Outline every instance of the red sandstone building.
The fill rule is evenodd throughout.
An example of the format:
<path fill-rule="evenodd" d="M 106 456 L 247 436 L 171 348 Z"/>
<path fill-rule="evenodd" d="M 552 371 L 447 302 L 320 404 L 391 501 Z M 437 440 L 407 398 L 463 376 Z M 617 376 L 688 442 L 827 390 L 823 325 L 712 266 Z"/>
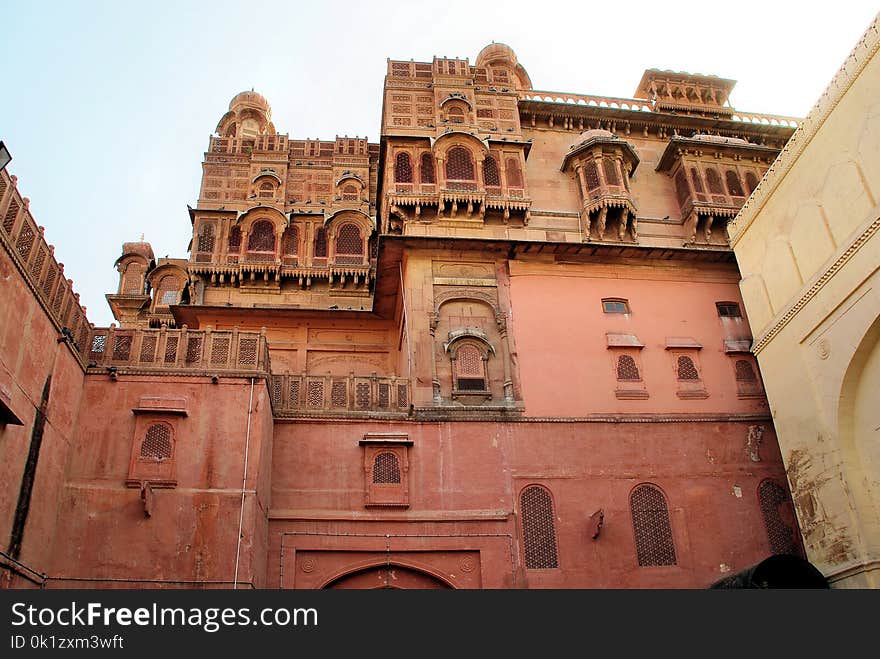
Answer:
<path fill-rule="evenodd" d="M 702 587 L 775 553 L 801 552 L 786 482 L 738 288 L 739 273 L 724 230 L 795 129 L 789 118 L 741 114 L 726 102 L 733 80 L 648 69 L 631 100 L 536 91 L 510 48 L 494 43 L 469 60 L 388 61 L 379 145 L 356 137 L 314 142 L 276 132 L 267 100 L 252 91 L 236 95 L 208 143 L 188 259 L 155 259 L 149 243 L 126 243 L 118 260 L 119 288 L 107 297 L 119 327 L 93 328 L 11 176 L 0 172 L 0 471 L 3 584 L 15 587 L 408 587 L 509 588 Z"/>

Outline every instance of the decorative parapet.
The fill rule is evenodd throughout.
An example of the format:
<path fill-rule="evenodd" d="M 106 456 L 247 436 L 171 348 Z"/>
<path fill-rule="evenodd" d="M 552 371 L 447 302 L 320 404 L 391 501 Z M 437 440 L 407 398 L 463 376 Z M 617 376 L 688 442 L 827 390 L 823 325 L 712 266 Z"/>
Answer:
<path fill-rule="evenodd" d="M 88 369 L 110 370 L 113 376 L 118 372 L 144 372 L 169 371 L 214 374 L 218 372 L 229 373 L 266 374 L 270 371 L 269 352 L 264 332 L 201 330 L 190 330 L 184 324 L 181 329 L 136 329 L 96 328 L 91 334 L 88 356 Z"/>
<path fill-rule="evenodd" d="M 349 415 L 369 412 L 407 414 L 411 404 L 410 380 L 393 376 L 343 376 L 296 374 L 285 374 L 271 376 L 271 396 L 275 416 L 324 415 Z"/>
<path fill-rule="evenodd" d="M 54 256 L 54 246 L 47 244 L 44 238 L 44 228 L 36 224 L 29 210 L 29 200 L 21 196 L 16 187 L 17 179 L 4 170 L 0 172 L 0 241 L 39 302 L 62 335 L 69 340 L 75 351 L 85 358 L 91 327 L 86 315 L 86 310 L 79 302 L 79 295 L 73 291 L 73 281 L 64 277 L 64 264 L 57 262 Z"/>

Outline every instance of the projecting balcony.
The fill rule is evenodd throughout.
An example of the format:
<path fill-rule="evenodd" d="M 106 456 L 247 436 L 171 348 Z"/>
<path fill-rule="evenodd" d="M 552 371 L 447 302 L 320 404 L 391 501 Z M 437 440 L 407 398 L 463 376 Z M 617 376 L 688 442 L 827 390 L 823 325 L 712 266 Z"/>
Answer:
<path fill-rule="evenodd" d="M 358 416 L 367 413 L 406 415 L 409 410 L 411 398 L 409 379 L 392 376 L 342 376 L 299 374 L 285 374 L 271 376 L 271 387 L 272 403 L 275 416 L 322 416 L 326 415 L 345 416 Z"/>

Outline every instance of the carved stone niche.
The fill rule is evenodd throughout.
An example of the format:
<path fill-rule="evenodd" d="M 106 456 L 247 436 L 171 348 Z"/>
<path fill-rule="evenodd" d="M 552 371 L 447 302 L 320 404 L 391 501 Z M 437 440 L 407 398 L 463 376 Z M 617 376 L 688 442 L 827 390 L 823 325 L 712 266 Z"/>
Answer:
<path fill-rule="evenodd" d="M 478 328 L 466 327 L 448 332 L 448 340 L 444 345 L 444 349 L 451 359 L 452 367 L 452 398 L 466 404 L 475 404 L 483 400 L 491 400 L 492 396 L 488 368 L 489 357 L 495 354 L 495 349 L 484 332 Z"/>
<path fill-rule="evenodd" d="M 640 159 L 631 144 L 608 131 L 600 129 L 591 129 L 582 133 L 565 157 L 561 169 L 574 175 L 581 199 L 580 221 L 583 240 L 606 240 L 638 242 L 637 209 L 630 192 L 629 178 L 635 171 Z"/>
<path fill-rule="evenodd" d="M 366 433 L 358 443 L 364 449 L 365 498 L 364 507 L 395 507 L 404 508 L 409 506 L 409 448 L 414 445 L 406 433 Z"/>

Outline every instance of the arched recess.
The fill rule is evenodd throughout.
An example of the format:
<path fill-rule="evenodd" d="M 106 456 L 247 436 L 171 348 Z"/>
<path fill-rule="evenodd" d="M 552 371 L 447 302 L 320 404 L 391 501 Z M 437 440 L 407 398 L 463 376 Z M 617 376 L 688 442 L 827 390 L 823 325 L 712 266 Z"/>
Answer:
<path fill-rule="evenodd" d="M 188 275 L 185 269 L 176 265 L 166 263 L 154 268 L 147 277 L 149 288 L 154 291 L 153 299 L 151 303 L 151 310 L 155 311 L 158 306 L 166 308 L 171 304 L 177 304 L 181 302 L 189 281 Z M 176 296 L 171 296 L 171 291 L 176 291 Z M 174 286 L 170 286 L 173 280 Z"/>
<path fill-rule="evenodd" d="M 389 562 L 381 561 L 368 566 L 361 566 L 333 576 L 322 585 L 322 589 L 454 589 L 455 587 L 451 581 L 434 570 L 425 567 L 398 561 Z"/>
<path fill-rule="evenodd" d="M 880 409 L 877 405 L 877 393 L 880 388 L 880 317 L 876 317 L 864 335 L 847 366 L 842 383 L 838 409 L 838 433 L 842 466 L 859 526 L 859 535 L 876 539 L 880 523 L 880 445 L 877 428 L 880 428 Z"/>
<path fill-rule="evenodd" d="M 255 223 L 261 221 L 268 221 L 272 223 L 276 237 L 280 237 L 289 223 L 287 216 L 280 210 L 271 206 L 265 206 L 259 205 L 240 214 L 233 225 L 238 228 L 244 236 L 245 234 L 249 236 Z M 247 249 L 247 240 L 243 238 L 242 242 L 245 250 Z"/>
<path fill-rule="evenodd" d="M 120 275 L 118 294 L 123 295 L 144 295 L 146 276 L 149 270 L 151 263 L 144 256 L 138 255 L 126 255 L 118 259 L 115 265 Z"/>
<path fill-rule="evenodd" d="M 489 154 L 489 146 L 487 141 L 482 140 L 467 132 L 455 130 L 451 130 L 432 141 L 432 151 L 436 159 L 442 159 L 445 161 L 448 151 L 457 146 L 462 146 L 471 151 L 478 165 L 481 165 L 483 158 Z"/>

